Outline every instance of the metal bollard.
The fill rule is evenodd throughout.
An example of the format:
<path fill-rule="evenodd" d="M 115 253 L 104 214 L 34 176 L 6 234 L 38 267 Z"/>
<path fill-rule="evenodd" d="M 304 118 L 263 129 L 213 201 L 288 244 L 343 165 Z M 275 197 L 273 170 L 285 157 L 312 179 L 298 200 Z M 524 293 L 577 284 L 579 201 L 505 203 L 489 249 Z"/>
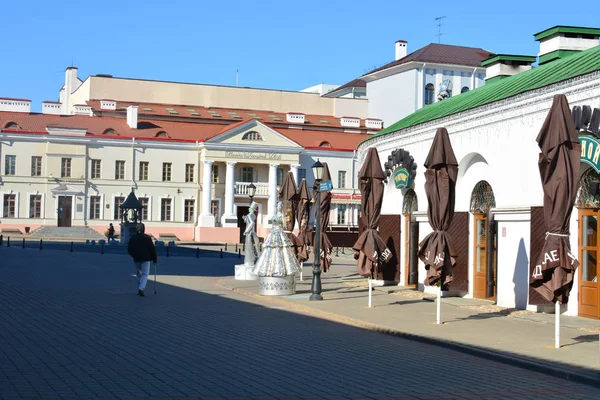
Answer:
<path fill-rule="evenodd" d="M 73 252 L 73 242 L 72 240 L 70 248 L 70 252 Z"/>
<path fill-rule="evenodd" d="M 337 247 L 336 250 L 336 257 L 339 256 L 339 247 Z"/>
<path fill-rule="evenodd" d="M 242 250 L 238 249 L 238 258 L 241 258 L 241 251 Z"/>
<path fill-rule="evenodd" d="M 223 250 L 221 247 L 220 252 L 220 258 L 223 258 Z"/>
<path fill-rule="evenodd" d="M 200 251 L 199 247 L 197 247 L 196 254 L 196 258 L 199 258 Z"/>
<path fill-rule="evenodd" d="M 43 246 L 43 241 L 44 240 L 40 239 L 40 244 L 39 249 L 42 250 Z"/>
<path fill-rule="evenodd" d="M 237 253 L 238 249 L 238 245 L 236 242 L 235 246 L 235 250 Z"/>
<path fill-rule="evenodd" d="M 4 245 L 3 244 L 3 235 L 0 234 L 0 246 Z"/>
<path fill-rule="evenodd" d="M 169 257 L 169 247 L 167 244 L 166 251 L 166 257 Z"/>
<path fill-rule="evenodd" d="M 246 252 L 245 251 L 245 241 L 242 246 L 242 251 Z"/>
<path fill-rule="evenodd" d="M 23 238 L 22 244 L 22 248 L 23 248 L 27 247 L 25 245 L 25 238 Z"/>
<path fill-rule="evenodd" d="M 10 247 L 10 237 L 8 237 L 7 240 L 7 247 Z"/>
<path fill-rule="evenodd" d="M 101 254 L 104 254 L 104 243 L 101 243 Z"/>
<path fill-rule="evenodd" d="M 225 251 L 227 251 L 227 243 L 225 243 Z"/>

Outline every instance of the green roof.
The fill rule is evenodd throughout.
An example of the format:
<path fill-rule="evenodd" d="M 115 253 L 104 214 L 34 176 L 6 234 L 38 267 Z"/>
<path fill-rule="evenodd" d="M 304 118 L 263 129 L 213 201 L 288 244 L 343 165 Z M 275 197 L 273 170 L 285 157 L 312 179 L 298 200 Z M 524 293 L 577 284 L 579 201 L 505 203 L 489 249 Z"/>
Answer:
<path fill-rule="evenodd" d="M 600 28 L 574 27 L 576 26 L 556 26 L 534 34 L 535 41 L 538 41 L 557 33 L 585 34 L 592 35 L 600 35 Z"/>
<path fill-rule="evenodd" d="M 462 112 L 484 105 L 512 97 L 525 92 L 537 89 L 578 76 L 588 74 L 600 70 L 600 45 L 592 48 L 538 67 L 491 83 L 487 83 L 481 87 L 424 107 L 361 142 L 365 142 L 374 137 L 380 136 L 413 126 Z"/>
<path fill-rule="evenodd" d="M 482 61 L 480 65 L 485 66 L 492 64 L 496 62 L 505 61 L 515 61 L 519 62 L 532 63 L 536 61 L 538 57 L 534 56 L 520 55 L 496 54 Z"/>

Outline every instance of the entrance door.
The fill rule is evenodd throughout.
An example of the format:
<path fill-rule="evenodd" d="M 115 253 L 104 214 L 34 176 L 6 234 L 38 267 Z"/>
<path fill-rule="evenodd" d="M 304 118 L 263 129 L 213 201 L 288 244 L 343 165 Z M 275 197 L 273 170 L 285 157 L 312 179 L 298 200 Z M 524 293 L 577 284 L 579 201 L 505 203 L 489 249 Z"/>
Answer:
<path fill-rule="evenodd" d="M 579 258 L 580 262 L 579 273 L 579 316 L 600 319 L 600 288 L 598 282 L 598 272 L 597 259 L 599 250 L 598 247 L 598 219 L 600 213 L 598 209 L 579 209 Z"/>
<path fill-rule="evenodd" d="M 495 243 L 489 243 L 488 236 L 489 230 L 487 218 L 485 214 L 474 214 L 474 255 L 473 272 L 474 276 L 473 297 L 484 299 L 495 299 L 495 284 L 492 296 L 488 297 L 486 291 L 490 278 L 492 278 L 492 283 L 495 275 L 495 256 L 492 262 L 493 271 L 488 271 L 488 249 L 491 244 L 492 253 L 495 247 Z"/>
<path fill-rule="evenodd" d="M 248 214 L 249 210 L 249 206 L 238 206 L 237 209 L 237 226 L 240 228 L 239 233 L 239 243 L 243 243 L 244 241 L 244 234 L 246 227 L 246 223 L 243 217 Z"/>
<path fill-rule="evenodd" d="M 72 196 L 58 196 L 58 222 L 57 227 L 71 227 L 72 211 Z"/>

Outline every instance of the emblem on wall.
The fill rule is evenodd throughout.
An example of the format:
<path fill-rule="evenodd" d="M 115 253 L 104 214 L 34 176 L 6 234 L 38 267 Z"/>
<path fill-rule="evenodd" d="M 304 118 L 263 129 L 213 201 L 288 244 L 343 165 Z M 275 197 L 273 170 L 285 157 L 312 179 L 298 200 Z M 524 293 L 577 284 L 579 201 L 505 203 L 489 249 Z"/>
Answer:
<path fill-rule="evenodd" d="M 401 149 L 396 149 L 388 156 L 388 160 L 384 164 L 386 178 L 385 181 L 387 183 L 389 177 L 392 177 L 396 188 L 400 189 L 410 187 L 415 180 L 417 166 L 413 158 L 408 151 Z"/>

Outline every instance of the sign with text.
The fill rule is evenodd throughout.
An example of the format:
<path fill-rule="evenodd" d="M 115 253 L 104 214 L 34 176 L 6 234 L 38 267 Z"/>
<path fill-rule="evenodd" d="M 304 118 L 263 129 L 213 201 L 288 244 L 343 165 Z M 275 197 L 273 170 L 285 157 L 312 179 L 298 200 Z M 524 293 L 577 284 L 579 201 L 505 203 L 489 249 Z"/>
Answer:
<path fill-rule="evenodd" d="M 272 153 L 254 152 L 245 152 L 225 151 L 225 156 L 229 158 L 236 159 L 255 159 L 276 160 L 281 160 L 281 154 Z"/>
<path fill-rule="evenodd" d="M 324 181 L 320 182 L 320 191 L 322 192 L 327 191 L 331 191 L 333 188 L 332 183 L 329 179 L 328 181 Z"/>
<path fill-rule="evenodd" d="M 593 167 L 595 171 L 600 173 L 600 142 L 596 138 L 589 136 L 580 136 L 579 138 L 581 146 L 581 156 L 580 161 L 589 165 Z"/>
<path fill-rule="evenodd" d="M 393 175 L 394 183 L 396 188 L 399 189 L 410 187 L 411 184 L 410 179 L 410 175 L 408 171 L 408 170 L 403 167 L 399 167 L 394 171 Z"/>

